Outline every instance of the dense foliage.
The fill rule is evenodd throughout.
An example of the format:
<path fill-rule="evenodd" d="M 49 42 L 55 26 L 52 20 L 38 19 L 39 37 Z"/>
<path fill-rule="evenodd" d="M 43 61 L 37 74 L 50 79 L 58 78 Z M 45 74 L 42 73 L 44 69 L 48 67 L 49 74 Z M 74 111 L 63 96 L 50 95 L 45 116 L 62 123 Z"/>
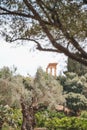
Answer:
<path fill-rule="evenodd" d="M 10 126 L 16 129 L 19 128 L 20 128 L 20 127 L 22 123 L 22 116 L 21 109 L 16 109 L 15 107 L 15 109 L 10 107 L 7 105 L 3 106 L 5 105 L 0 105 L 0 129 L 2 129 L 2 125 L 4 125 L 6 123 Z"/>
<path fill-rule="evenodd" d="M 55 108 L 56 104 L 61 104 L 59 103 L 63 104 L 65 101 L 65 100 L 62 94 L 63 90 L 63 88 L 59 83 L 53 76 L 49 75 L 40 68 L 38 68 L 34 82 L 34 88 L 35 86 L 34 91 L 35 91 L 37 100 L 41 103 L 45 103 L 49 108 Z"/>
<path fill-rule="evenodd" d="M 79 111 L 83 109 L 83 110 L 87 108 L 87 100 L 86 96 L 84 92 L 86 90 L 86 86 L 87 82 L 85 74 L 84 76 L 79 76 L 75 73 L 71 72 L 72 73 L 68 72 L 67 71 L 66 76 L 59 77 L 60 82 L 63 86 L 63 92 L 65 96 L 66 100 L 66 103 L 67 107 L 74 111 L 75 116 L 77 114 L 78 114 Z"/>
<path fill-rule="evenodd" d="M 27 0 L 1 0 L 0 3 L 0 34 L 7 39 L 6 40 L 11 42 L 23 40 L 33 41 L 37 45 L 35 46 L 38 50 L 43 51 L 50 51 L 59 53 L 63 53 L 71 58 L 87 66 L 87 52 L 85 48 L 87 47 L 86 40 L 87 42 L 87 4 L 86 0 L 79 0 L 81 1 L 75 0 Z"/>
<path fill-rule="evenodd" d="M 87 126 L 87 121 L 86 123 L 87 119 L 87 118 L 82 119 L 84 118 L 70 117 L 65 117 L 65 115 L 63 113 L 53 112 L 52 113 L 48 111 L 42 111 L 44 112 L 40 112 L 36 114 L 37 123 L 37 127 L 45 127 L 49 129 L 47 130 L 86 130 Z"/>
<path fill-rule="evenodd" d="M 85 130 L 87 123 L 86 124 L 87 113 L 86 111 L 82 111 L 87 109 L 87 74 L 80 76 L 79 76 L 75 73 L 67 72 L 66 71 L 65 76 L 59 76 L 56 78 L 48 74 L 41 69 L 43 68 L 38 68 L 35 78 L 29 77 L 25 77 L 20 75 L 16 75 L 12 73 L 9 68 L 5 67 L 0 70 L 1 77 L 0 78 L 0 128 L 1 128 L 7 124 L 11 127 L 20 129 L 22 125 L 24 119 L 23 114 L 25 114 L 30 115 L 25 119 L 30 119 L 30 116 L 34 119 L 35 123 L 34 126 L 39 127 L 45 127 L 52 130 L 61 129 L 65 129 L 67 128 L 68 130 L 77 129 Z M 70 113 L 65 113 L 64 109 L 60 112 L 56 109 L 58 105 L 67 108 L 67 111 L 68 109 Z M 79 116 L 79 118 L 75 117 L 72 118 L 68 116 Z M 24 106 L 21 106 L 21 102 L 22 104 Z M 20 101 L 24 100 L 23 101 L 23 102 Z M 67 123 L 62 123 L 65 122 Z M 73 124 L 74 121 L 74 126 Z"/>
<path fill-rule="evenodd" d="M 82 64 L 75 61 L 69 58 L 68 57 L 68 62 L 67 67 L 69 72 L 73 72 L 76 73 L 81 76 L 81 75 L 85 75 L 83 74 L 87 73 L 87 67 Z"/>

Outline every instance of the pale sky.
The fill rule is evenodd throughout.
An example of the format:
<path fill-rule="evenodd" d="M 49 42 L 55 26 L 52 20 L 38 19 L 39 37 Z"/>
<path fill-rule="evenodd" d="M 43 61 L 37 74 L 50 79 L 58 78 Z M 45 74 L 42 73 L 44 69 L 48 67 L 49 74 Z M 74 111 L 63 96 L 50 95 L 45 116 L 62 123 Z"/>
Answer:
<path fill-rule="evenodd" d="M 38 67 L 43 67 L 41 68 L 45 71 L 48 64 L 51 63 L 56 62 L 58 63 L 57 68 L 57 75 L 62 74 L 63 71 L 66 70 L 66 64 L 67 58 L 62 54 L 48 52 L 34 51 L 34 52 L 32 51 L 30 52 L 29 44 L 24 46 L 22 45 L 18 47 L 15 47 L 15 46 L 5 42 L 6 41 L 1 40 L 0 43 L 0 68 L 4 67 L 2 66 L 7 66 L 11 68 L 13 67 L 13 64 L 16 68 L 17 66 L 17 73 L 25 76 L 28 74 L 31 74 L 29 75 L 34 76 L 36 72 Z"/>

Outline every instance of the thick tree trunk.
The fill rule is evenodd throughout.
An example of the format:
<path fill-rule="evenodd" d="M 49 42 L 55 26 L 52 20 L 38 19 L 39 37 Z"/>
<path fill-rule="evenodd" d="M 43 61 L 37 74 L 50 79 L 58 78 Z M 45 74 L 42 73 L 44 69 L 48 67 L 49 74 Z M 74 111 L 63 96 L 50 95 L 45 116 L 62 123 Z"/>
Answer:
<path fill-rule="evenodd" d="M 35 120 L 34 117 L 34 111 L 32 106 L 29 107 L 29 109 L 23 100 L 21 100 L 21 104 L 22 110 L 23 120 L 21 128 L 21 130 L 34 130 L 35 121 L 33 120 Z"/>
<path fill-rule="evenodd" d="M 26 119 L 23 115 L 23 120 L 21 128 L 21 130 L 26 130 Z M 22 112 L 22 114 L 23 114 L 23 113 Z"/>

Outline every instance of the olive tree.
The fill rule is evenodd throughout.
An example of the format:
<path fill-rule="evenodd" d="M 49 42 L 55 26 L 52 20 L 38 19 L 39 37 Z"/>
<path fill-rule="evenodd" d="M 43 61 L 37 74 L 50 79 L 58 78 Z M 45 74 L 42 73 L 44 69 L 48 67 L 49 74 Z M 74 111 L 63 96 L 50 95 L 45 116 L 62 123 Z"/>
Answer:
<path fill-rule="evenodd" d="M 43 71 L 41 68 L 38 68 L 34 82 L 34 89 L 38 103 L 41 103 L 47 106 L 49 110 L 50 109 L 55 109 L 56 105 L 61 104 L 63 104 L 65 101 L 65 99 L 62 94 L 63 92 L 63 88 L 61 84 L 52 76 Z"/>
<path fill-rule="evenodd" d="M 37 72 L 36 73 L 35 78 L 33 80 L 30 78 L 29 77 L 25 78 L 24 77 L 23 84 L 24 84 L 26 89 L 32 94 L 30 95 L 29 96 L 29 97 L 26 102 L 22 100 L 24 99 L 22 97 L 21 103 L 22 107 L 23 119 L 22 130 L 29 129 L 29 130 L 33 130 L 35 126 L 35 116 L 36 112 L 40 110 L 49 109 L 54 110 L 56 107 L 56 105 L 61 103 L 62 105 L 65 101 L 65 99 L 62 94 L 63 90 L 63 88 L 60 84 L 53 76 L 49 75 L 45 72 L 41 69 L 43 68 L 38 68 Z"/>
<path fill-rule="evenodd" d="M 12 108 L 11 110 L 12 107 L 14 111 L 15 107 L 16 109 L 20 108 L 19 109 L 21 108 L 20 100 L 22 96 L 26 99 L 27 99 L 29 95 L 28 91 L 24 88 L 23 82 L 23 78 L 22 76 L 14 75 L 13 75 L 11 70 L 7 67 L 3 67 L 0 71 L 0 127 L 2 130 L 2 127 L 5 121 L 6 122 L 10 122 L 9 119 L 12 120 L 10 117 L 11 117 L 11 113 L 12 111 L 11 112 Z M 14 125 L 16 125 L 15 123 Z"/>

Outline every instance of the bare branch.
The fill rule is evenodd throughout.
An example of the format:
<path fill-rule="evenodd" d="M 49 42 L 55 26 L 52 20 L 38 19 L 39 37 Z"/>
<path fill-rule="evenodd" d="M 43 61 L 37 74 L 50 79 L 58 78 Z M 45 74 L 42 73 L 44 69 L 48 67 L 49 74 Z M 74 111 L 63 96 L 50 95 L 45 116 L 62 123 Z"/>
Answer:
<path fill-rule="evenodd" d="M 14 11 L 11 11 L 7 9 L 0 6 L 0 9 L 5 12 L 0 13 L 0 15 L 11 15 L 24 17 L 29 18 L 35 19 L 35 17 L 33 15 L 22 13 Z"/>
<path fill-rule="evenodd" d="M 36 49 L 40 50 L 41 51 L 53 52 L 62 53 L 62 52 L 56 49 L 48 48 L 50 49 L 44 48 L 42 47 L 40 43 L 40 42 L 37 41 L 33 39 L 29 38 L 18 38 L 13 40 L 9 41 L 11 42 L 14 42 L 18 40 L 23 40 L 32 41 L 36 43 L 37 45 Z"/>

